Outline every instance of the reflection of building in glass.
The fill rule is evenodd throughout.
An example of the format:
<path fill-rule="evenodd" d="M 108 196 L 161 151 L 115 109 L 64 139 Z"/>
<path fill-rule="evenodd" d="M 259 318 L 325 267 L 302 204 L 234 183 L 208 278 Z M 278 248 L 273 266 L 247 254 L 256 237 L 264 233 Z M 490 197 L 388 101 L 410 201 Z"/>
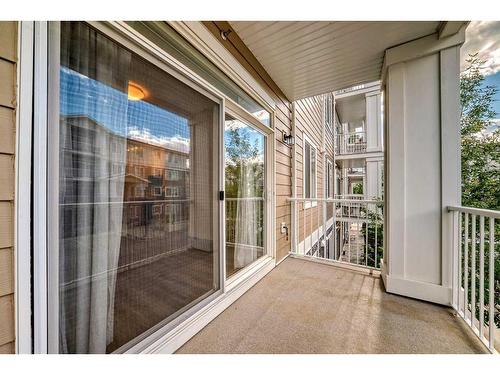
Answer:
<path fill-rule="evenodd" d="M 167 233 L 185 230 L 189 216 L 189 153 L 172 150 L 133 139 L 127 139 L 110 131 L 105 127 L 86 117 L 64 117 L 65 138 L 61 158 L 65 166 L 61 170 L 61 186 L 64 190 L 64 200 L 63 204 L 65 229 L 61 232 L 68 237 L 72 237 L 71 229 L 77 228 L 72 225 L 71 217 L 76 216 L 76 206 L 84 204 L 95 204 L 122 205 L 123 209 L 122 221 L 124 228 L 122 241 L 128 237 L 139 238 L 162 238 Z M 99 197 L 99 180 L 106 180 L 109 191 L 105 201 Z M 162 226 L 161 231 L 146 230 L 152 225 Z M 165 245 L 164 250 L 174 250 Z M 108 166 L 96 168 L 97 164 Z M 136 254 L 132 254 L 133 259 L 137 260 Z"/>
<path fill-rule="evenodd" d="M 60 172 L 63 218 L 61 232 L 68 247 L 82 230 L 82 222 L 89 226 L 93 225 L 92 221 L 81 221 L 82 205 L 88 205 L 89 210 L 98 205 L 108 205 L 110 210 L 121 207 L 122 215 L 121 241 L 119 266 L 125 266 L 172 251 L 189 248 L 188 230 L 190 202 L 189 182 L 190 132 L 188 119 L 144 101 L 129 101 L 126 93 L 62 66 L 60 73 L 61 95 L 61 163 Z M 88 228 L 89 233 L 96 229 Z"/>

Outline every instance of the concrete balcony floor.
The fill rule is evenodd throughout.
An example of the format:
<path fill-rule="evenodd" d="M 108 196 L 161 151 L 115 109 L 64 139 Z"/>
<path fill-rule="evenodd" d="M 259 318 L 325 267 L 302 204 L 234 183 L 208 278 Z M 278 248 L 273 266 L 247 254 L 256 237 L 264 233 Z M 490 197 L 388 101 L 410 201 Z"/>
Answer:
<path fill-rule="evenodd" d="M 177 351 L 177 353 L 485 353 L 481 343 L 453 313 L 452 309 L 429 303 L 386 293 L 380 278 L 329 265 L 301 259 L 288 258 L 283 262 Z"/>

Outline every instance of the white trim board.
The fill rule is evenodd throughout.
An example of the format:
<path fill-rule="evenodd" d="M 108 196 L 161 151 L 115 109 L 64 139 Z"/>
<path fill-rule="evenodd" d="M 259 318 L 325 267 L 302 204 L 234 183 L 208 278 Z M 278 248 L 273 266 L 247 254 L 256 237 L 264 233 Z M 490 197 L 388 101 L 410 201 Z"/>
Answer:
<path fill-rule="evenodd" d="M 17 98 L 18 104 L 16 120 L 16 163 L 15 172 L 16 176 L 15 187 L 15 231 L 14 238 L 15 286 L 16 354 L 32 354 L 32 332 L 31 315 L 32 311 L 31 296 L 31 237 L 30 233 L 31 219 L 31 183 L 32 138 L 33 64 L 34 21 L 21 21 L 18 27 L 18 47 Z"/>
<path fill-rule="evenodd" d="M 412 280 L 403 279 L 398 277 L 387 275 L 387 270 L 384 264 L 382 262 L 381 271 L 382 279 L 387 292 L 396 294 L 421 300 L 435 303 L 448 306 L 451 306 L 452 296 L 452 288 L 439 285 Z"/>

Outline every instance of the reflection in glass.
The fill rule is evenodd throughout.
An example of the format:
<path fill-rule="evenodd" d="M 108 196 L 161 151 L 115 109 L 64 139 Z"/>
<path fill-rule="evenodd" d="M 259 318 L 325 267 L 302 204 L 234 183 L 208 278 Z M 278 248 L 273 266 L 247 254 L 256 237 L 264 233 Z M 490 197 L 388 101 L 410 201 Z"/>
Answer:
<path fill-rule="evenodd" d="M 264 243 L 265 239 L 264 222 L 266 206 L 264 197 L 265 181 L 265 165 L 264 161 L 265 149 L 265 140 L 263 135 L 246 124 L 226 114 L 225 121 L 225 156 L 226 160 L 225 175 L 226 207 L 226 273 L 228 277 L 264 255 Z"/>
<path fill-rule="evenodd" d="M 217 218 L 213 203 L 217 196 L 217 141 L 214 137 L 218 122 L 219 105 L 148 62 L 82 23 L 65 21 L 61 25 L 60 83 L 59 216 L 59 348 L 62 353 L 106 353 L 136 342 L 157 326 L 173 319 L 219 288 L 217 238 Z"/>

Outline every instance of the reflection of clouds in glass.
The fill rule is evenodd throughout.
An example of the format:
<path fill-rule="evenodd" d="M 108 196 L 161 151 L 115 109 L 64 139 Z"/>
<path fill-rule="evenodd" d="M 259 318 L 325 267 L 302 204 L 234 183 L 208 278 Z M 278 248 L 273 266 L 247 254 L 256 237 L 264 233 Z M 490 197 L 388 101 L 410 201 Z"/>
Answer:
<path fill-rule="evenodd" d="M 128 138 L 169 149 L 185 153 L 189 153 L 190 149 L 190 140 L 179 136 L 175 136 L 171 137 L 151 134 L 150 129 L 128 128 Z"/>
<path fill-rule="evenodd" d="M 235 130 L 247 128 L 247 125 L 246 125 L 242 122 L 238 120 L 226 120 L 225 123 L 226 129 L 229 130 Z"/>
<path fill-rule="evenodd" d="M 465 61 L 468 57 L 469 54 L 478 53 L 478 57 L 485 62 L 485 68 L 483 72 L 486 75 L 494 74 L 500 71 L 500 21 L 473 21 L 468 25 L 466 32 L 466 41 L 461 49 L 461 70 L 465 69 Z"/>
<path fill-rule="evenodd" d="M 249 164 L 253 163 L 258 164 L 264 164 L 264 136 L 259 132 L 255 130 L 243 122 L 238 120 L 231 120 L 225 119 L 225 139 L 226 147 L 228 147 L 228 142 L 230 142 L 231 134 L 227 131 L 236 131 L 240 137 L 248 140 L 251 147 L 256 149 L 257 153 L 257 157 L 245 157 L 243 161 Z M 226 163 L 235 165 L 236 161 L 231 159 L 229 155 L 226 152 Z M 244 156 L 240 154 L 240 157 Z M 241 159 L 238 161 L 242 161 Z"/>
<path fill-rule="evenodd" d="M 177 114 L 143 100 L 134 101 L 128 100 L 128 94 L 97 80 L 93 79 L 66 67 L 62 66 L 60 70 L 60 82 L 61 90 L 60 111 L 63 116 L 86 117 L 116 134 L 129 137 L 136 140 L 182 152 L 189 153 L 189 142 L 190 132 L 188 120 Z"/>
<path fill-rule="evenodd" d="M 264 110 L 262 110 L 251 113 L 265 125 L 269 126 L 270 124 L 270 115 L 268 111 Z"/>

